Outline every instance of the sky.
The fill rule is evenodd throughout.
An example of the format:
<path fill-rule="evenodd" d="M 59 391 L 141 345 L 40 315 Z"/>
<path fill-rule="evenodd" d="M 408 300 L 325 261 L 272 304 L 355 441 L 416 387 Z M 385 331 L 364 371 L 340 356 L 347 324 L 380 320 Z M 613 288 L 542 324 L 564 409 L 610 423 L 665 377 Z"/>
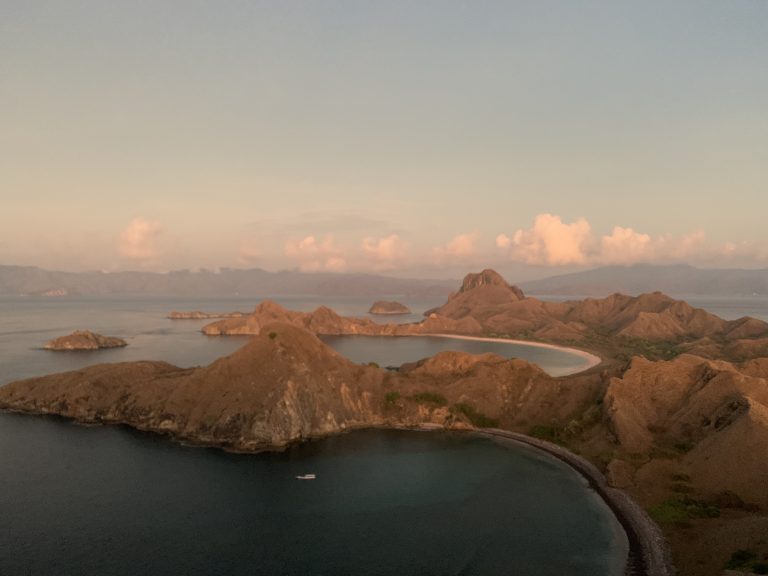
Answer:
<path fill-rule="evenodd" d="M 611 264 L 687 262 L 702 267 L 768 267 L 768 33 L 768 1 L 692 1 L 372 1 L 144 0 L 0 0 L 0 264 L 32 265 L 65 270 L 165 270 L 231 267 L 448 277 L 491 266 L 523 279 Z"/>

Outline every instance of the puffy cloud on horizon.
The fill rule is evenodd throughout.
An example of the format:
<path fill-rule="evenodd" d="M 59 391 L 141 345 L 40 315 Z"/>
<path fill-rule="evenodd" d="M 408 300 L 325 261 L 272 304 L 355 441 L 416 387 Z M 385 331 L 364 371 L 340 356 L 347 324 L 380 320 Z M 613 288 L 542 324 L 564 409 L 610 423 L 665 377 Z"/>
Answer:
<path fill-rule="evenodd" d="M 405 254 L 405 244 L 397 234 L 392 234 L 382 238 L 376 239 L 372 237 L 367 237 L 363 239 L 362 246 L 363 251 L 372 263 L 372 267 L 377 270 L 386 270 L 394 268 L 401 262 Z"/>
<path fill-rule="evenodd" d="M 572 223 L 565 223 L 559 216 L 546 213 L 536 216 L 533 227 L 527 230 L 517 230 L 511 237 L 500 233 L 495 240 L 497 248 L 507 251 L 511 258 L 528 264 L 553 266 L 571 264 L 607 265 L 657 261 L 675 261 L 706 256 L 705 235 L 701 230 L 682 236 L 664 235 L 655 237 L 616 225 L 611 232 L 597 239 L 592 232 L 590 224 L 582 217 Z"/>
<path fill-rule="evenodd" d="M 159 240 L 163 232 L 161 224 L 157 221 L 151 221 L 137 217 L 130 221 L 128 225 L 121 233 L 119 237 L 118 250 L 121 257 L 132 260 L 148 262 L 157 259 L 161 253 L 161 249 L 159 245 Z"/>
<path fill-rule="evenodd" d="M 564 223 L 559 216 L 546 213 L 536 216 L 532 229 L 526 230 L 517 230 L 511 238 L 503 234 L 499 235 L 496 240 L 497 247 L 509 250 L 514 259 L 530 264 L 564 265 L 569 264 L 585 264 L 588 258 L 587 254 L 592 241 L 591 228 L 588 222 L 582 218 L 571 224 Z"/>
<path fill-rule="evenodd" d="M 340 250 L 335 247 L 332 235 L 327 235 L 319 242 L 314 236 L 310 235 L 300 240 L 287 242 L 285 246 L 285 254 L 298 260 L 300 270 L 308 272 L 317 271 L 344 272 L 347 268 L 347 262 Z"/>
<path fill-rule="evenodd" d="M 475 253 L 475 244 L 478 235 L 477 232 L 459 234 L 443 246 L 435 248 L 434 251 L 438 261 L 462 261 L 471 258 Z"/>

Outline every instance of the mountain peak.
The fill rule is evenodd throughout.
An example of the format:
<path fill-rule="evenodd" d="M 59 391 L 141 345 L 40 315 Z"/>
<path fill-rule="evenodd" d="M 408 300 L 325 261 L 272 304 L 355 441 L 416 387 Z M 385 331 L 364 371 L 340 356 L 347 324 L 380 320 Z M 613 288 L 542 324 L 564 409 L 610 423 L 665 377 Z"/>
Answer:
<path fill-rule="evenodd" d="M 471 290 L 485 286 L 499 286 L 510 290 L 515 293 L 518 299 L 522 299 L 525 297 L 522 291 L 518 288 L 507 283 L 499 273 L 492 269 L 485 269 L 478 273 L 471 273 L 466 275 L 460 288 L 459 293 L 465 293 Z"/>

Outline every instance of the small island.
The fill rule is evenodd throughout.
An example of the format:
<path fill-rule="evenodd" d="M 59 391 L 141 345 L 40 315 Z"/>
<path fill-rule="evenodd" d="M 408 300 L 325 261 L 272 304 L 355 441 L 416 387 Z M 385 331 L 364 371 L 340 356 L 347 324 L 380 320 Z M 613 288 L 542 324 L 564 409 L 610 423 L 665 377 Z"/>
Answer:
<path fill-rule="evenodd" d="M 376 315 L 400 315 L 411 314 L 411 310 L 407 306 L 395 301 L 375 301 L 368 311 L 369 314 Z"/>
<path fill-rule="evenodd" d="M 44 345 L 44 349 L 58 351 L 89 350 L 94 350 L 106 348 L 110 348 L 123 347 L 127 346 L 127 342 L 121 338 L 105 336 L 98 334 L 88 330 L 78 330 L 68 335 L 59 337 L 50 341 Z"/>
<path fill-rule="evenodd" d="M 168 314 L 167 318 L 172 320 L 207 319 L 230 318 L 238 318 L 244 316 L 245 314 L 240 312 L 218 313 L 209 313 L 197 310 L 195 311 L 173 311 Z"/>

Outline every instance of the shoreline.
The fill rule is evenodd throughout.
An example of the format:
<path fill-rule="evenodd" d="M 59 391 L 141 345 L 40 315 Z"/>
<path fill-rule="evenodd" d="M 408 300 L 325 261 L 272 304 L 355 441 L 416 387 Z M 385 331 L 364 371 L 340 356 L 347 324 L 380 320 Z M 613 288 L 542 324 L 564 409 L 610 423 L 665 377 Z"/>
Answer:
<path fill-rule="evenodd" d="M 413 334 L 409 336 L 430 336 L 444 338 L 449 338 L 462 340 L 479 341 L 522 345 L 561 351 L 580 357 L 586 361 L 586 366 L 573 369 L 566 372 L 556 377 L 568 376 L 587 371 L 602 363 L 603 359 L 597 355 L 584 350 L 569 347 L 546 343 L 504 338 L 463 335 L 457 334 L 436 333 L 434 334 Z"/>
<path fill-rule="evenodd" d="M 546 453 L 565 463 L 586 479 L 589 485 L 608 506 L 625 532 L 629 546 L 624 572 L 624 576 L 674 576 L 676 571 L 672 562 L 671 551 L 666 539 L 658 526 L 647 514 L 626 492 L 608 485 L 604 475 L 588 460 L 558 445 L 519 433 L 493 428 L 469 430 L 487 437 L 500 438 L 528 446 Z"/>

